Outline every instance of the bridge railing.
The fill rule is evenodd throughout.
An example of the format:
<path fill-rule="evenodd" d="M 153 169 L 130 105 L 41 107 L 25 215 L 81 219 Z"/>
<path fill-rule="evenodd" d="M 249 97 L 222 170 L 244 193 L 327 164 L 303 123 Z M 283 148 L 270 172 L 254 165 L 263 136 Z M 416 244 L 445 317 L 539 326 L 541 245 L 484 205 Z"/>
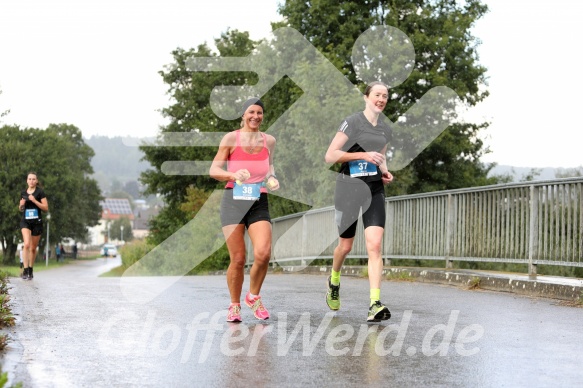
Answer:
<path fill-rule="evenodd" d="M 529 264 L 529 274 L 535 274 L 537 264 L 583 267 L 583 177 L 552 180 L 524 182 L 392 197 L 387 198 L 385 203 L 387 215 L 382 253 L 385 259 L 408 259 L 445 260 L 447 267 L 451 267 L 453 261 L 478 261 Z M 334 219 L 334 207 L 328 207 L 278 218 L 273 220 L 273 244 L 272 261 L 282 264 L 296 262 L 305 265 L 315 258 L 331 258 L 338 234 Z M 350 257 L 367 258 L 361 222 Z M 252 249 L 248 250 L 248 265 L 253 261 Z"/>

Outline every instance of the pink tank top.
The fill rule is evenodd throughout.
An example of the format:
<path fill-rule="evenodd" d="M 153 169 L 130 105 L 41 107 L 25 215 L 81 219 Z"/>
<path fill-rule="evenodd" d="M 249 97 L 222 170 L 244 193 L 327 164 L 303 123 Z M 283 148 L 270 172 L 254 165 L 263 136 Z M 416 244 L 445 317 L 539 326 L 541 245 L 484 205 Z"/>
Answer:
<path fill-rule="evenodd" d="M 244 182 L 247 183 L 258 183 L 263 182 L 266 176 L 269 172 L 269 150 L 266 143 L 266 136 L 264 133 L 260 132 L 263 139 L 263 148 L 258 154 L 248 154 L 240 144 L 240 130 L 236 130 L 236 146 L 234 151 L 230 155 L 227 162 L 227 171 L 231 172 L 235 172 L 241 169 L 247 169 L 252 176 Z M 225 188 L 234 188 L 234 181 L 231 180 L 226 184 Z M 261 186 L 260 193 L 267 193 L 267 189 Z"/>

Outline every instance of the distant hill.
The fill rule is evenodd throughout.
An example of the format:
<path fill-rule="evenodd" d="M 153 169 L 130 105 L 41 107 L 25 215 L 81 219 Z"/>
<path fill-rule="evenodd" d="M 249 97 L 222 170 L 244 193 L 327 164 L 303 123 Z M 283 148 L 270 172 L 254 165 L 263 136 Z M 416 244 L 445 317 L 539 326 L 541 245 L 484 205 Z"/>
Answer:
<path fill-rule="evenodd" d="M 113 190 L 118 190 L 131 182 L 137 182 L 140 174 L 152 166 L 146 161 L 141 161 L 143 154 L 138 147 L 131 147 L 124 145 L 122 137 L 93 136 L 84 139 L 85 143 L 93 149 L 95 154 L 91 161 L 94 172 L 93 178 L 97 180 L 104 195 Z M 128 139 L 139 140 L 139 138 L 130 138 Z"/>
<path fill-rule="evenodd" d="M 527 176 L 534 172 L 534 180 L 548 180 L 565 177 L 583 176 L 583 167 L 575 168 L 557 168 L 549 167 L 543 168 L 519 167 L 504 165 L 496 165 L 490 172 L 489 176 L 498 175 L 508 175 L 512 177 L 514 182 L 524 181 Z"/>

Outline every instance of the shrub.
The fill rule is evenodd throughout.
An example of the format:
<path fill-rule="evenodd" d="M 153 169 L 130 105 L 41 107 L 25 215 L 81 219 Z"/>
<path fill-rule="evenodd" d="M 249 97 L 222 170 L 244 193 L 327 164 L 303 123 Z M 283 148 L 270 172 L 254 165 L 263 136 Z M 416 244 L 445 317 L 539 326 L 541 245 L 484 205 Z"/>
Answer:
<path fill-rule="evenodd" d="M 120 251 L 122 260 L 123 267 L 128 268 L 138 261 L 148 253 L 155 247 L 143 240 L 136 240 L 123 246 Z"/>

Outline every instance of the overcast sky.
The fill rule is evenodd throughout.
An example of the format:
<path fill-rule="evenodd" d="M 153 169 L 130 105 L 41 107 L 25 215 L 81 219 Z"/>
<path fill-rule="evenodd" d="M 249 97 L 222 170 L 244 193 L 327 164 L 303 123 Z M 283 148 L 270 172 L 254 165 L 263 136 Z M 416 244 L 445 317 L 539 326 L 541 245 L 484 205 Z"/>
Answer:
<path fill-rule="evenodd" d="M 17 124 L 23 127 L 45 128 L 51 123 L 65 123 L 77 126 L 86 138 L 95 135 L 118 136 L 154 136 L 165 122 L 157 111 L 169 103 L 166 88 L 158 74 L 164 65 L 172 62 L 171 51 L 178 47 L 189 49 L 218 37 L 229 28 L 248 31 L 253 39 L 268 36 L 271 22 L 281 19 L 277 12 L 277 0 L 265 0 L 251 3 L 234 0 L 195 2 L 184 0 L 104 0 L 98 1 L 60 0 L 3 0 L 0 4 L 0 101 L 0 112 L 10 108 L 10 114 L 2 119 L 2 124 Z M 539 0 L 485 0 L 491 11 L 475 26 L 474 34 L 483 41 L 479 49 L 480 63 L 488 68 L 490 97 L 468 115 L 473 119 L 493 122 L 483 134 L 484 141 L 493 151 L 484 161 L 516 166 L 535 167 L 575 167 L 583 165 L 581 148 L 580 93 L 583 89 L 583 78 L 579 76 L 578 50 L 583 40 L 583 28 L 579 20 L 583 12 L 583 2 L 562 0 L 552 2 Z"/>

